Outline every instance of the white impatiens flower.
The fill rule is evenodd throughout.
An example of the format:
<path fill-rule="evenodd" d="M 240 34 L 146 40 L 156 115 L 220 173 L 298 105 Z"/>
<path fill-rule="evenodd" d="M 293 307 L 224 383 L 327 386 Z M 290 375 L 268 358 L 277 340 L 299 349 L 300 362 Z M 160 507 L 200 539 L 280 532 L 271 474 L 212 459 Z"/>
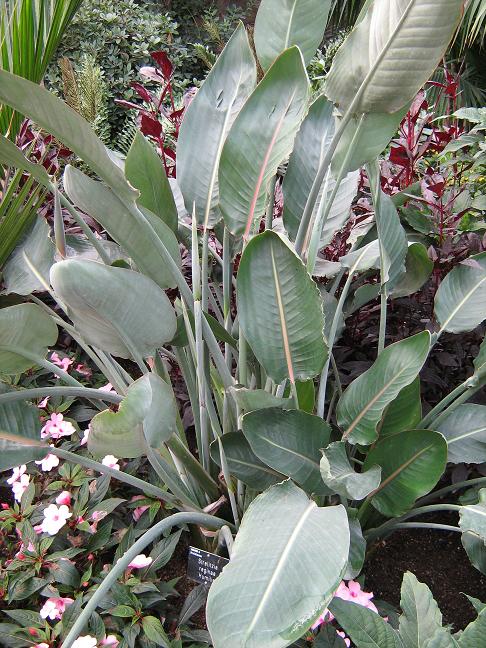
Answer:
<path fill-rule="evenodd" d="M 13 468 L 11 478 L 7 479 L 7 483 L 11 485 L 20 480 L 21 476 L 26 472 L 27 468 L 26 464 Z"/>
<path fill-rule="evenodd" d="M 96 648 L 97 644 L 97 639 L 89 635 L 85 635 L 77 639 L 72 643 L 71 648 Z"/>
<path fill-rule="evenodd" d="M 42 532 L 47 533 L 50 535 L 56 535 L 59 530 L 66 524 L 67 519 L 71 517 L 72 514 L 66 505 L 57 506 L 54 504 L 50 504 L 44 511 L 44 519 L 41 525 L 40 525 Z"/>
<path fill-rule="evenodd" d="M 27 489 L 29 485 L 30 481 L 30 476 L 27 474 L 22 474 L 19 479 L 12 484 L 12 491 L 14 495 L 15 500 L 19 502 L 21 501 L 22 496 Z"/>
<path fill-rule="evenodd" d="M 56 455 L 50 453 L 43 459 L 39 461 L 35 461 L 36 464 L 41 466 L 41 471 L 48 472 L 59 465 L 60 461 Z"/>
<path fill-rule="evenodd" d="M 129 568 L 137 569 L 141 569 L 146 567 L 150 565 L 152 563 L 153 559 L 150 557 L 148 557 L 143 554 L 138 554 L 129 564 Z"/>
<path fill-rule="evenodd" d="M 120 467 L 118 463 L 118 459 L 114 456 L 112 455 L 108 455 L 103 458 L 102 463 L 104 465 L 111 468 L 116 470 L 120 470 Z"/>
<path fill-rule="evenodd" d="M 66 607 L 74 602 L 72 598 L 66 597 L 51 597 L 45 602 L 39 613 L 42 619 L 47 619 L 56 620 L 61 619 Z"/>

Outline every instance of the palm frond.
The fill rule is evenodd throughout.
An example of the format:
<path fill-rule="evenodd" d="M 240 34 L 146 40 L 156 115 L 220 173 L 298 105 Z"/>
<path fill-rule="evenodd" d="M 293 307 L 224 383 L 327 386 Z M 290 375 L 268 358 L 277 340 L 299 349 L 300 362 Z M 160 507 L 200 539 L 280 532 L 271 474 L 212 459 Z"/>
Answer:
<path fill-rule="evenodd" d="M 482 47 L 484 44 L 484 40 L 486 32 L 486 0 L 469 0 L 465 10 L 464 16 L 459 33 L 459 37 L 462 51 L 477 41 Z"/>

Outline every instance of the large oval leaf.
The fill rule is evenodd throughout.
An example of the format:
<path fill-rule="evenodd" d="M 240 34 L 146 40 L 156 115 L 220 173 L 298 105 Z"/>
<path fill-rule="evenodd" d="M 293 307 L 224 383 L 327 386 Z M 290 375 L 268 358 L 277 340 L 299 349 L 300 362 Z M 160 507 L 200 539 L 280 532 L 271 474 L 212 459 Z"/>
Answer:
<path fill-rule="evenodd" d="M 346 512 L 342 506 L 320 508 L 301 490 L 288 480 L 271 488 L 254 500 L 245 514 L 234 544 L 231 561 L 210 587 L 206 612 L 208 627 L 215 648 L 284 648 L 302 636 L 327 605 L 339 583 L 347 563 L 349 546 L 349 533 Z"/>
<path fill-rule="evenodd" d="M 293 383 L 297 379 L 305 380 L 313 377 L 321 371 L 327 355 L 323 337 L 324 321 L 319 291 L 300 260 L 279 235 L 268 230 L 254 238 L 247 246 L 242 256 L 237 277 L 237 302 L 241 328 L 255 355 L 270 377 L 278 383 L 288 377 Z"/>
<path fill-rule="evenodd" d="M 0 355 L 0 374 L 13 375 L 24 372 L 33 367 L 36 363 L 16 353 L 5 349 L 15 347 L 44 358 L 47 353 L 48 348 L 54 345 L 58 336 L 58 328 L 50 316 L 45 311 L 35 304 L 19 304 L 9 307 L 0 309 Z"/>
<path fill-rule="evenodd" d="M 481 463 L 486 462 L 486 406 L 468 403 L 459 406 L 444 420 L 439 423 L 436 430 L 443 434 L 448 444 L 448 461 L 452 463 Z"/>
<path fill-rule="evenodd" d="M 406 572 L 403 578 L 400 603 L 403 613 L 400 617 L 399 628 L 401 637 L 405 648 L 426 648 L 431 637 L 442 628 L 442 614 L 429 588 L 418 580 L 411 572 Z"/>
<path fill-rule="evenodd" d="M 395 400 L 387 406 L 383 417 L 380 423 L 379 432 L 380 438 L 409 429 L 415 429 L 418 425 L 422 418 L 422 412 L 421 389 L 420 379 L 417 377 L 412 383 L 401 390 Z"/>
<path fill-rule="evenodd" d="M 41 460 L 48 454 L 48 446 L 40 442 L 40 432 L 41 426 L 39 410 L 35 405 L 21 401 L 17 401 L 0 405 L 0 471 L 6 470 L 34 460 Z M 10 389 L 0 382 L 0 394 L 7 393 Z"/>
<path fill-rule="evenodd" d="M 379 486 L 381 479 L 381 468 L 378 466 L 372 466 L 369 470 L 358 473 L 352 466 L 348 457 L 345 442 L 339 441 L 330 444 L 324 451 L 320 464 L 320 469 L 322 478 L 327 487 L 346 498 L 354 500 L 362 500 Z"/>
<path fill-rule="evenodd" d="M 458 333 L 472 330 L 486 318 L 486 252 L 470 257 L 471 265 L 459 264 L 443 279 L 435 298 L 435 314 L 440 326 L 440 333 L 444 331 Z"/>
<path fill-rule="evenodd" d="M 127 358 L 132 358 L 132 348 L 143 357 L 152 356 L 157 348 L 170 341 L 176 332 L 176 319 L 174 309 L 164 292 L 150 279 L 139 273 L 126 269 L 108 266 L 93 261 L 67 260 L 55 264 L 51 270 L 51 282 L 59 298 L 66 304 L 69 315 L 76 327 L 87 342 L 116 356 Z"/>
<path fill-rule="evenodd" d="M 379 356 L 371 368 L 359 376 L 346 390 L 338 403 L 337 414 L 338 425 L 344 430 L 343 438 L 352 443 L 359 443 L 365 445 L 373 443 L 377 437 L 376 427 L 382 416 L 385 409 L 397 397 L 401 390 L 415 380 L 426 360 L 430 347 L 430 334 L 425 331 L 411 337 L 393 344 L 386 348 Z"/>
<path fill-rule="evenodd" d="M 177 431 L 176 419 L 177 409 L 172 391 L 168 384 L 155 374 L 149 374 L 142 377 L 130 385 L 126 396 L 121 403 L 117 412 L 106 410 L 96 415 L 91 422 L 91 429 L 88 439 L 88 448 L 93 454 L 101 457 L 113 453 L 115 448 L 117 457 L 130 458 L 145 456 L 148 447 L 158 449 Z"/>
<path fill-rule="evenodd" d="M 249 413 L 244 416 L 242 422 L 242 430 L 253 451 L 261 461 L 294 480 L 309 493 L 323 493 L 323 485 L 320 474 L 319 463 L 321 455 L 321 449 L 326 446 L 329 441 L 331 430 L 329 425 L 319 417 L 297 410 L 283 410 L 279 408 L 270 408 Z"/>
<path fill-rule="evenodd" d="M 396 112 L 411 100 L 429 78 L 443 56 L 459 22 L 463 7 L 463 0 L 375 0 L 369 7 L 367 13 L 337 52 L 325 83 L 325 94 L 345 112 L 353 103 L 353 113 Z M 359 91 L 359 101 L 354 101 Z"/>
<path fill-rule="evenodd" d="M 373 506 L 384 515 L 390 517 L 400 516 L 413 506 L 416 499 L 428 493 L 434 488 L 445 469 L 447 458 L 447 445 L 443 435 L 429 430 L 415 430 L 401 432 L 385 438 L 377 443 L 368 454 L 362 470 L 367 470 L 376 465 L 382 466 L 382 480 L 380 486 L 370 496 Z"/>
<path fill-rule="evenodd" d="M 64 186 L 67 194 L 76 205 L 91 216 L 105 228 L 110 235 L 129 255 L 139 270 L 152 279 L 162 288 L 176 287 L 172 274 L 154 244 L 152 231 L 141 226 L 122 202 L 115 196 L 111 190 L 102 184 L 91 179 L 74 167 L 68 166 L 64 174 Z M 179 245 L 172 230 L 159 218 L 150 212 L 145 212 L 145 217 L 166 247 L 177 265 L 181 265 Z"/>
<path fill-rule="evenodd" d="M 221 155 L 227 134 L 243 105 L 254 89 L 256 82 L 256 65 L 249 43 L 245 27 L 240 24 L 217 60 L 205 81 L 188 107 L 182 123 L 177 146 L 177 179 L 187 207 L 191 212 L 194 205 L 198 223 L 210 228 L 220 220 L 218 174 Z"/>
<path fill-rule="evenodd" d="M 300 51 L 295 46 L 283 53 L 276 61 L 252 94 L 237 117 L 228 135 L 223 149 L 219 171 L 220 195 L 220 205 L 226 225 L 233 234 L 242 235 L 247 239 L 256 223 L 260 220 L 265 211 L 270 180 L 275 176 L 279 165 L 291 152 L 295 136 L 307 109 L 309 82 Z"/>
<path fill-rule="evenodd" d="M 263 69 L 267 70 L 281 52 L 294 45 L 299 47 L 303 55 L 306 66 L 311 60 L 322 41 L 332 0 L 262 0 L 255 21 L 254 41 L 259 61 Z"/>

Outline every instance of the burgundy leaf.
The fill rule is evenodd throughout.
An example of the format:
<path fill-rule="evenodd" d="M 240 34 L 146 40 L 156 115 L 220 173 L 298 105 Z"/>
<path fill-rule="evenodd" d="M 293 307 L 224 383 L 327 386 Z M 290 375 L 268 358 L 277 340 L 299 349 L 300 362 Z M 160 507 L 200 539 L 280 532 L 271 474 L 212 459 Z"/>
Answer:
<path fill-rule="evenodd" d="M 170 60 L 165 52 L 161 51 L 151 52 L 150 54 L 151 58 L 155 61 L 161 70 L 164 77 L 168 82 L 172 76 L 173 72 L 173 66 Z"/>
<path fill-rule="evenodd" d="M 151 136 L 157 138 L 161 137 L 162 131 L 162 125 L 160 122 L 145 114 L 143 114 L 141 118 L 141 130 L 144 135 Z"/>

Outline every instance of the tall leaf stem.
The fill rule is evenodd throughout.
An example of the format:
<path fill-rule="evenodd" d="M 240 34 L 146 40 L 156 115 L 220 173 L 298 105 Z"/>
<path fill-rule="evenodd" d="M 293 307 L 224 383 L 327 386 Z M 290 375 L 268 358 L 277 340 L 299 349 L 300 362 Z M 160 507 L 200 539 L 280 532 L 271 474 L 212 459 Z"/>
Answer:
<path fill-rule="evenodd" d="M 0 395 L 0 405 L 10 402 L 40 398 L 47 396 L 56 396 L 77 397 L 86 398 L 90 400 L 99 400 L 115 404 L 121 403 L 123 397 L 114 393 L 104 392 L 97 389 L 82 387 L 60 387 L 44 387 L 19 390 L 5 393 Z"/>
<path fill-rule="evenodd" d="M 429 513 L 440 511 L 450 511 L 459 512 L 462 507 L 458 505 L 448 504 L 436 504 L 432 505 L 419 507 L 411 510 L 399 517 L 388 521 L 378 527 L 369 530 L 364 533 L 366 539 L 369 541 L 381 536 L 386 533 L 394 529 L 395 527 L 408 519 Z"/>
<path fill-rule="evenodd" d="M 475 486 L 484 485 L 486 486 L 486 477 L 480 477 L 449 485 L 431 493 L 418 500 L 418 505 L 424 505 L 429 502 L 436 500 L 449 493 L 468 488 Z"/>
<path fill-rule="evenodd" d="M 433 422 L 440 414 L 449 405 L 466 391 L 471 388 L 470 385 L 470 378 L 458 386 L 438 403 L 421 421 L 418 425 L 418 429 L 427 429 L 427 426 Z"/>
<path fill-rule="evenodd" d="M 109 256 L 98 239 L 96 237 L 89 226 L 86 223 L 79 213 L 70 202 L 63 194 L 59 194 L 60 202 L 63 207 L 66 208 L 69 213 L 86 236 L 89 241 L 98 253 L 103 262 L 107 265 L 111 265 L 111 261 Z M 55 193 L 55 187 L 51 184 L 50 190 Z"/>

